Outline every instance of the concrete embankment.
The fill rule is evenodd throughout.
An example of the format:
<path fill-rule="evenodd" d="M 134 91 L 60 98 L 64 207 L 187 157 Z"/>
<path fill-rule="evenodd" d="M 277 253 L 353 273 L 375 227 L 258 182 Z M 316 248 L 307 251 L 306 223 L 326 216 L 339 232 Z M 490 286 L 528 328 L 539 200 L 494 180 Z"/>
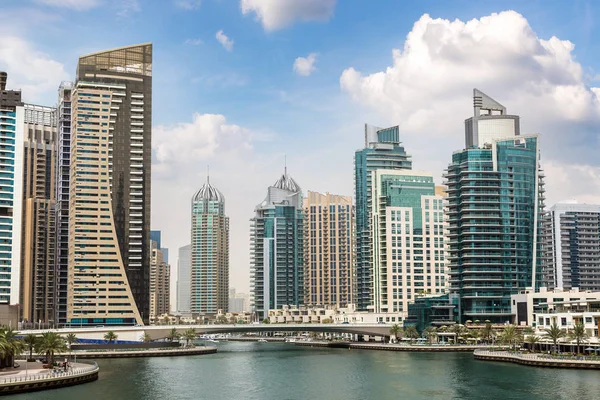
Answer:
<path fill-rule="evenodd" d="M 83 351 L 73 352 L 71 356 L 81 359 L 119 358 L 148 357 L 163 357 L 188 356 L 217 353 L 217 347 L 203 347 L 186 348 L 170 349 L 136 350 L 132 350 L 128 351 L 124 350 L 112 351 Z"/>
<path fill-rule="evenodd" d="M 530 366 L 552 368 L 590 369 L 600 369 L 600 360 L 583 357 L 575 358 L 570 358 L 552 357 L 548 355 L 515 353 L 504 351 L 484 351 L 480 350 L 473 353 L 475 359 L 485 361 L 510 362 Z"/>
<path fill-rule="evenodd" d="M 0 375 L 0 395 L 4 395 L 22 393 L 64 387 L 76 385 L 97 380 L 99 369 L 96 363 L 91 364 L 75 363 L 71 363 L 72 367 L 67 371 L 56 372 L 46 369 L 41 369 L 41 363 L 27 363 L 28 369 L 24 371 L 22 366 L 16 373 Z"/>
<path fill-rule="evenodd" d="M 294 343 L 299 346 L 314 347 L 343 348 L 365 350 L 394 351 L 407 352 L 472 352 L 477 349 L 480 349 L 484 346 L 473 346 L 463 345 L 459 346 L 445 345 L 419 345 L 397 344 L 367 343 L 345 342 L 304 341 Z"/>

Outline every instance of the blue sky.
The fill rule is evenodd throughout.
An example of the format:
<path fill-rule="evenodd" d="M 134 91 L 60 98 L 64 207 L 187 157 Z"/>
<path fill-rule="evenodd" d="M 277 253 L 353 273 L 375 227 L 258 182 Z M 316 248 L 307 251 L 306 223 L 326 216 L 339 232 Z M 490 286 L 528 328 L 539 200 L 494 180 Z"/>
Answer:
<path fill-rule="evenodd" d="M 26 101 L 54 105 L 59 81 L 73 78 L 79 55 L 147 41 L 154 43 L 153 88 L 153 229 L 163 229 L 163 240 L 170 249 L 171 264 L 176 265 L 176 248 L 187 244 L 189 233 L 189 199 L 205 180 L 206 165 L 211 164 L 211 181 L 224 193 L 231 222 L 231 283 L 240 291 L 248 290 L 248 220 L 282 170 L 286 153 L 290 173 L 304 189 L 351 195 L 353 190 L 352 156 L 363 140 L 363 122 L 384 126 L 399 124 L 407 151 L 413 155 L 415 168 L 432 172 L 438 183 L 452 153 L 463 145 L 463 120 L 471 115 L 471 88 L 477 87 L 507 106 L 509 112 L 521 115 L 523 133 L 541 132 L 543 166 L 547 174 L 548 205 L 567 197 L 586 202 L 600 202 L 600 168 L 597 160 L 600 108 L 595 88 L 600 74 L 598 28 L 593 17 L 600 12 L 597 2 L 540 0 L 491 2 L 457 1 L 327 0 L 1 0 L 5 9 L 0 26 L 0 69 L 9 71 L 9 88 L 22 87 Z M 220 30 L 232 43 L 229 50 L 216 39 Z M 293 70 L 296 59 L 304 58 L 304 69 Z M 309 54 L 315 59 L 310 69 Z"/>

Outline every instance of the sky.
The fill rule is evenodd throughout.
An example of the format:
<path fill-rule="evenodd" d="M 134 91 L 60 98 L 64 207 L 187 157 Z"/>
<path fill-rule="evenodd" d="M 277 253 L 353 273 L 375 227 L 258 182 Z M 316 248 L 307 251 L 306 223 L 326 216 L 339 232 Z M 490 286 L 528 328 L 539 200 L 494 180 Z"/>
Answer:
<path fill-rule="evenodd" d="M 413 156 L 413 168 L 431 172 L 439 184 L 453 152 L 464 147 L 464 120 L 472 115 L 472 90 L 476 87 L 507 107 L 508 113 L 521 115 L 521 133 L 540 133 L 541 158 L 546 177 L 547 206 L 568 199 L 600 204 L 600 101 L 600 35 L 594 16 L 600 14 L 600 2 L 539 0 L 490 2 L 457 1 L 337 0 L 0 0 L 0 69 L 9 72 L 9 89 L 22 88 L 24 101 L 45 105 L 56 105 L 58 83 L 73 79 L 79 55 L 144 42 L 153 42 L 152 229 L 162 231 L 163 246 L 168 247 L 173 278 L 176 270 L 178 248 L 190 242 L 190 199 L 205 182 L 209 165 L 211 183 L 223 192 L 230 221 L 230 285 L 242 293 L 249 290 L 249 221 L 268 189 L 283 172 L 286 157 L 288 172 L 304 189 L 346 195 L 353 195 L 353 155 L 364 143 L 364 122 L 382 127 L 399 125 L 404 148 Z"/>

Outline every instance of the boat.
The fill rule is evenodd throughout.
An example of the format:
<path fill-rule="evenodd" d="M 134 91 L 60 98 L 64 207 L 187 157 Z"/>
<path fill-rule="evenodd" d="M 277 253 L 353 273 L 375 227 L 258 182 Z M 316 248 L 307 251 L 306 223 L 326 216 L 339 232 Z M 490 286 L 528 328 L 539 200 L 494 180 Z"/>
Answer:
<path fill-rule="evenodd" d="M 219 343 L 219 341 L 214 339 L 209 339 L 205 341 L 213 343 Z"/>
<path fill-rule="evenodd" d="M 265 339 L 259 339 L 258 342 L 269 342 Z"/>

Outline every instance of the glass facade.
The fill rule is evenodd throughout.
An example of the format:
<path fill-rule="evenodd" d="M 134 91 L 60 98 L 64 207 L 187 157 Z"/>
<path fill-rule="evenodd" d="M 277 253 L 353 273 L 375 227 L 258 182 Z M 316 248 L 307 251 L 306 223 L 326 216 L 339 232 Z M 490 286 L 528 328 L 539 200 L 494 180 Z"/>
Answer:
<path fill-rule="evenodd" d="M 511 139 L 494 139 L 491 145 L 481 148 L 472 148 L 454 153 L 446 175 L 448 190 L 448 223 L 450 290 L 461 297 L 460 316 L 462 321 L 476 319 L 502 323 L 511 319 L 510 295 L 530 287 L 538 288 L 541 282 L 540 252 L 541 248 L 541 214 L 543 210 L 543 181 L 539 166 L 538 136 L 519 136 Z"/>
<path fill-rule="evenodd" d="M 354 180 L 355 188 L 356 220 L 356 296 L 357 310 L 362 311 L 366 310 L 373 305 L 372 249 L 371 244 L 371 210 L 372 172 L 378 169 L 405 170 L 412 169 L 412 163 L 409 156 L 406 152 L 399 139 L 399 130 L 397 126 L 383 129 L 365 125 L 365 148 L 355 152 L 354 162 L 355 172 Z"/>

